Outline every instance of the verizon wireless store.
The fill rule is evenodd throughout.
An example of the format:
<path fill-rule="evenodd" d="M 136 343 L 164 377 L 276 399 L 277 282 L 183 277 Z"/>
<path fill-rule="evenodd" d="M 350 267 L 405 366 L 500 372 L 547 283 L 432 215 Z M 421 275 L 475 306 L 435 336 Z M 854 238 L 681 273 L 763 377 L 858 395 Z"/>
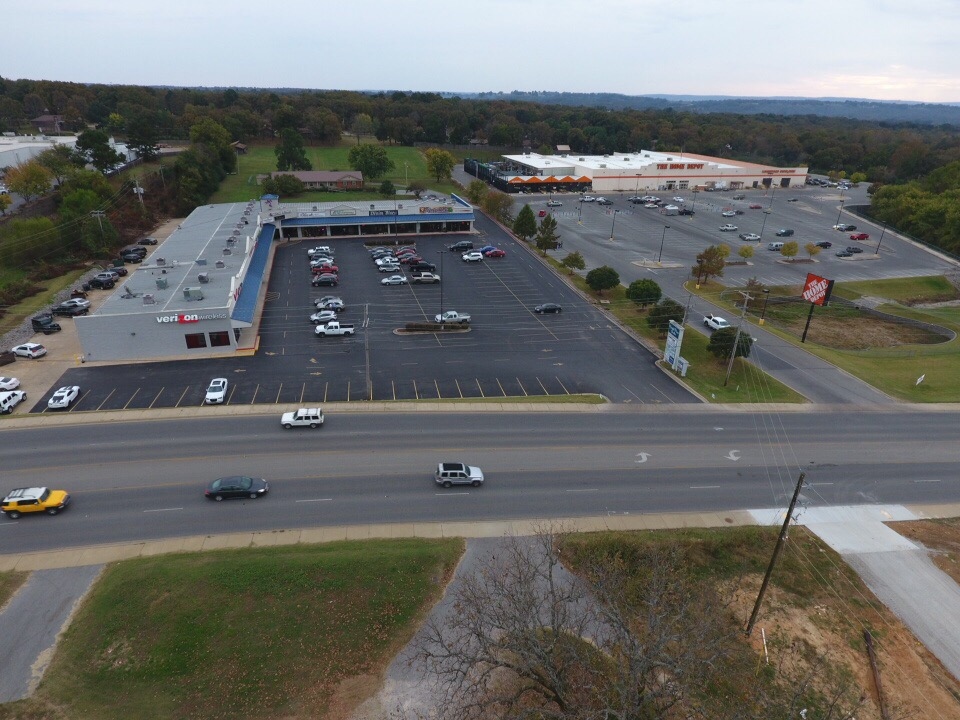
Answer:
<path fill-rule="evenodd" d="M 253 347 L 256 339 L 243 332 L 252 327 L 254 316 L 263 295 L 260 291 L 265 282 L 276 228 L 272 223 L 261 223 L 255 203 L 209 205 L 197 209 L 141 265 L 126 265 L 129 273 L 95 313 L 75 319 L 84 362 L 222 355 L 243 347 Z"/>

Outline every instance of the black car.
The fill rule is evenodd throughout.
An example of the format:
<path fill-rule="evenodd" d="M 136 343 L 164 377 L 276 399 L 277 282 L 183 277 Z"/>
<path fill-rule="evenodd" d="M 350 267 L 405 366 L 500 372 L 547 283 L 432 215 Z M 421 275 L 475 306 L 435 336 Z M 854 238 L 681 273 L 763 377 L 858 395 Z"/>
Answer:
<path fill-rule="evenodd" d="M 206 498 L 215 501 L 221 501 L 225 499 L 242 498 L 258 499 L 267 493 L 269 489 L 269 483 L 264 478 L 253 478 L 245 476 L 231 476 L 217 479 L 210 484 L 204 493 Z"/>
<path fill-rule="evenodd" d="M 338 277 L 330 274 L 322 274 L 314 277 L 310 284 L 315 287 L 328 286 L 338 286 Z"/>
<path fill-rule="evenodd" d="M 46 335 L 52 334 L 61 331 L 61 326 L 54 321 L 53 313 L 43 313 L 36 316 L 31 319 L 32 329 L 36 332 L 41 332 Z"/>
<path fill-rule="evenodd" d="M 123 277 L 128 275 L 128 271 L 125 267 L 121 266 L 112 266 L 108 268 L 108 271 L 115 273 L 119 276 Z M 136 262 L 140 262 L 139 258 Z"/>
<path fill-rule="evenodd" d="M 437 269 L 435 264 L 423 261 L 421 261 L 410 265 L 409 269 L 413 272 L 433 272 Z"/>
<path fill-rule="evenodd" d="M 863 252 L 862 248 L 855 246 L 847 246 L 846 251 L 852 254 L 859 254 Z"/>
<path fill-rule="evenodd" d="M 52 315 L 67 317 L 74 317 L 83 315 L 87 315 L 89 312 L 89 307 L 82 307 L 71 304 L 59 304 L 61 305 L 54 306 L 51 311 Z"/>
<path fill-rule="evenodd" d="M 678 215 L 685 216 L 691 216 L 695 215 L 695 211 L 685 208 L 680 208 L 682 209 L 678 210 Z"/>
<path fill-rule="evenodd" d="M 113 289 L 115 286 L 115 280 L 97 277 L 94 277 L 83 285 L 84 290 L 97 289 Z"/>
<path fill-rule="evenodd" d="M 145 237 L 147 238 L 143 238 L 136 243 L 139 245 L 157 245 L 158 241 L 154 238 L 150 237 Z"/>
<path fill-rule="evenodd" d="M 134 264 L 143 262 L 144 256 L 137 253 L 125 253 L 120 255 L 120 259 L 126 263 L 134 263 Z"/>
<path fill-rule="evenodd" d="M 828 241 L 820 241 L 816 243 L 817 247 L 825 249 L 828 249 L 832 247 L 832 243 Z"/>
<path fill-rule="evenodd" d="M 562 307 L 555 303 L 547 303 L 536 306 L 533 311 L 538 314 L 553 313 L 558 313 L 562 312 Z"/>
<path fill-rule="evenodd" d="M 734 210 L 734 211 L 736 215 L 744 215 L 746 211 L 739 209 Z"/>
<path fill-rule="evenodd" d="M 837 252 L 834 254 L 838 257 L 852 257 L 853 253 L 852 253 L 847 250 L 841 250 Z"/>
<path fill-rule="evenodd" d="M 613 205 L 613 202 L 605 198 L 601 198 L 596 201 L 598 205 L 603 205 L 607 206 L 609 205 Z"/>
<path fill-rule="evenodd" d="M 472 250 L 474 246 L 472 241 L 460 241 L 448 247 L 449 250 L 456 252 L 460 252 Z"/>

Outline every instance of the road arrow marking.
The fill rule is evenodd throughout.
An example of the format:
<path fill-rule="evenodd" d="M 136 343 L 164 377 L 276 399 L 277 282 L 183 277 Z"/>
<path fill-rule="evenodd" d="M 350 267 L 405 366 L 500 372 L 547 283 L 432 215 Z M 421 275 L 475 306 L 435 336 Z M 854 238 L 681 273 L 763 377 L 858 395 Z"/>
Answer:
<path fill-rule="evenodd" d="M 738 461 L 740 458 L 740 451 L 734 450 L 730 450 L 726 456 L 727 459 L 734 461 Z"/>
<path fill-rule="evenodd" d="M 634 462 L 639 463 L 637 464 L 645 463 L 650 455 L 645 452 L 641 452 L 636 455 L 639 459 Z"/>

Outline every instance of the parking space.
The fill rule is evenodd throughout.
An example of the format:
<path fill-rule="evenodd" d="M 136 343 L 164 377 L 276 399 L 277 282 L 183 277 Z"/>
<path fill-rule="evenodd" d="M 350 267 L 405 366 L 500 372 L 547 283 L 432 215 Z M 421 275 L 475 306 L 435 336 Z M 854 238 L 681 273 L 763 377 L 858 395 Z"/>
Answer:
<path fill-rule="evenodd" d="M 225 404 L 300 404 L 376 400 L 459 399 L 552 396 L 597 392 L 616 402 L 663 403 L 695 401 L 691 395 L 654 367 L 655 358 L 492 222 L 480 220 L 481 236 L 473 238 L 477 248 L 488 243 L 505 249 L 506 257 L 468 264 L 446 247 L 464 236 L 428 236 L 415 239 L 418 252 L 441 276 L 441 284 L 384 286 L 366 247 L 357 240 L 323 240 L 333 248 L 341 281 L 337 287 L 311 287 L 307 240 L 278 246 L 261 321 L 257 356 L 148 363 L 102 367 L 80 366 L 65 373 L 58 385 L 73 384 L 82 387 L 82 397 L 64 412 L 201 406 L 210 379 L 223 376 L 229 383 Z M 324 295 L 341 296 L 346 306 L 339 321 L 355 325 L 355 336 L 318 338 L 309 319 L 315 300 Z M 473 320 L 464 332 L 402 333 L 406 323 L 424 321 L 447 309 L 471 314 Z M 544 302 L 557 302 L 564 310 L 559 314 L 537 315 L 532 308 Z M 34 407 L 32 412 L 47 412 L 45 396 Z"/>

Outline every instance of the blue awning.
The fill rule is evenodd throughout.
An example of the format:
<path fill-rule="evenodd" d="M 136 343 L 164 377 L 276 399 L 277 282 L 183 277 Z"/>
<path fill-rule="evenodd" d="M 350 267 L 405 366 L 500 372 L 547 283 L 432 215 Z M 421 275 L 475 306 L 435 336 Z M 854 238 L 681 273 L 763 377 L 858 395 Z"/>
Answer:
<path fill-rule="evenodd" d="M 250 326 L 253 322 L 253 318 L 257 303 L 259 292 L 276 229 L 273 223 L 263 225 L 253 254 L 243 281 L 241 291 L 233 310 L 231 317 L 233 321 Z"/>

